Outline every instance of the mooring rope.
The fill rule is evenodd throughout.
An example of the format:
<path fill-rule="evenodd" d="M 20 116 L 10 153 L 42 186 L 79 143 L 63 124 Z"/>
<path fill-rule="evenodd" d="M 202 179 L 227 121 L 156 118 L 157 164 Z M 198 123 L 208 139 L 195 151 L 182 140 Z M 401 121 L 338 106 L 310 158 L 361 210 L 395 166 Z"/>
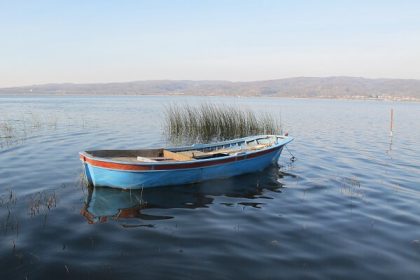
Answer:
<path fill-rule="evenodd" d="M 297 159 L 290 151 L 287 146 L 285 146 L 287 151 L 288 151 L 291 156 L 290 161 L 294 162 L 294 161 L 298 160 Z"/>

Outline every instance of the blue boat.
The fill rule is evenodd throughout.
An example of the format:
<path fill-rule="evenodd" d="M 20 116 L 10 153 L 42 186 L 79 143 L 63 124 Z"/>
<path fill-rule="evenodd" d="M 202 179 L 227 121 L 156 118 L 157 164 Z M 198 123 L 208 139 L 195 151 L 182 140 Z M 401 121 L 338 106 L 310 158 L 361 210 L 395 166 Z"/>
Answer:
<path fill-rule="evenodd" d="M 97 150 L 81 152 L 80 158 L 84 166 L 86 178 L 90 185 L 97 187 L 107 187 L 127 189 L 138 189 L 165 186 L 179 185 L 200 182 L 208 180 L 226 178 L 252 172 L 260 171 L 277 162 L 283 149 L 294 138 L 283 135 L 260 135 L 210 144 L 200 144 L 184 147 L 130 150 Z"/>

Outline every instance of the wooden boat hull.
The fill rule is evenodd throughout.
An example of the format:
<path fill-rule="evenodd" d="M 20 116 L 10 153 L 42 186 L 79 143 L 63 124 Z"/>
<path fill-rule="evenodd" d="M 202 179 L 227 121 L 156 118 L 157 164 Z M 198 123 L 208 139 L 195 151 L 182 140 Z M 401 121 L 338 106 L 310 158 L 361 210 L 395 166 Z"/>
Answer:
<path fill-rule="evenodd" d="M 268 148 L 252 152 L 241 153 L 231 156 L 216 158 L 182 162 L 160 163 L 132 163 L 107 160 L 90 156 L 89 153 L 81 153 L 80 156 L 84 165 L 86 177 L 89 183 L 94 186 L 108 187 L 128 189 L 137 189 L 163 186 L 187 184 L 192 183 L 215 179 L 226 178 L 252 172 L 260 171 L 277 162 L 285 145 L 294 139 L 289 137 L 281 136 L 282 138 Z M 191 147 L 184 147 L 171 149 L 177 151 L 191 149 Z M 234 141 L 222 142 L 214 145 L 226 145 L 230 143 L 235 143 Z M 199 147 L 211 147 L 211 145 L 202 145 Z M 240 141 L 247 138 L 235 140 Z"/>

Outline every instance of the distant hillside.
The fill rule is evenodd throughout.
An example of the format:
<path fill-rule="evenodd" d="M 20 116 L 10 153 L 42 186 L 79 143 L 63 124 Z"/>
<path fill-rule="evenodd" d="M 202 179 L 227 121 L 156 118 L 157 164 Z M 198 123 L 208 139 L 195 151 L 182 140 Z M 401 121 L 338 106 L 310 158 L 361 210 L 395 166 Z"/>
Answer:
<path fill-rule="evenodd" d="M 115 83 L 83 84 L 50 84 L 8 88 L 0 88 L 0 94 L 19 95 L 173 95 L 177 94 L 194 95 L 252 96 L 314 98 L 363 98 L 413 100 L 420 100 L 420 80 L 398 79 L 370 79 L 354 77 L 329 77 L 323 78 L 309 77 L 292 78 L 262 81 L 244 82 L 216 81 L 162 80 Z"/>

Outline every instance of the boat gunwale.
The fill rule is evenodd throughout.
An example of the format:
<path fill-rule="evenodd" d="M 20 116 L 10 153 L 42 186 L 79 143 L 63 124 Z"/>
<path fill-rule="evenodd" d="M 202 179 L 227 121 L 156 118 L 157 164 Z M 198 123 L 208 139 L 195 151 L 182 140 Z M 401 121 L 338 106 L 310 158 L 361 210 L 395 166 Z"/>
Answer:
<path fill-rule="evenodd" d="M 264 154 L 269 153 L 270 150 L 274 150 L 294 140 L 292 137 L 281 135 L 259 135 L 255 136 L 241 138 L 209 144 L 196 144 L 189 146 L 169 148 L 164 148 L 173 152 L 180 152 L 195 149 L 204 149 L 214 147 L 222 146 L 235 143 L 251 141 L 265 138 L 274 137 L 282 139 L 282 141 L 258 150 L 244 152 L 240 154 L 230 155 L 219 157 L 204 159 L 197 159 L 185 161 L 180 161 L 164 162 L 160 161 L 154 162 L 131 162 L 118 160 L 114 160 L 104 157 L 96 157 L 88 153 L 90 151 L 80 152 L 80 157 L 83 162 L 91 165 L 96 166 L 86 160 L 120 165 L 141 167 L 140 166 L 148 167 L 165 166 L 194 165 L 202 163 L 208 163 L 220 161 L 220 164 L 232 162 L 239 160 L 247 159 L 251 155 L 262 153 Z M 116 168 L 110 168 L 99 166 L 98 167 L 113 170 L 136 171 L 148 171 L 146 170 L 131 170 Z M 148 148 L 152 150 L 157 148 Z M 159 168 L 155 171 L 161 171 Z"/>
<path fill-rule="evenodd" d="M 146 167 L 143 169 L 140 168 L 136 169 L 126 169 L 122 168 L 108 167 L 100 166 L 86 162 L 88 164 L 96 168 L 100 168 L 105 170 L 114 171 L 135 173 L 139 173 L 168 172 L 177 172 L 181 171 L 199 169 L 206 168 L 210 168 L 215 166 L 219 166 L 227 164 L 234 164 L 239 162 L 243 162 L 253 160 L 261 155 L 254 157 L 246 157 L 246 155 L 241 155 L 240 158 L 227 161 L 219 162 L 189 162 L 188 166 L 183 166 L 185 162 L 180 162 L 175 165 L 159 165 L 155 166 L 135 165 L 137 167 Z M 276 152 L 274 148 L 273 150 L 263 154 L 262 156 L 275 152 Z M 283 145 L 279 146 L 281 147 L 277 147 L 279 150 Z M 135 166 L 133 165 L 126 165 L 129 166 Z M 158 168 L 152 168 L 156 166 Z M 174 168 L 167 168 L 172 167 Z"/>

